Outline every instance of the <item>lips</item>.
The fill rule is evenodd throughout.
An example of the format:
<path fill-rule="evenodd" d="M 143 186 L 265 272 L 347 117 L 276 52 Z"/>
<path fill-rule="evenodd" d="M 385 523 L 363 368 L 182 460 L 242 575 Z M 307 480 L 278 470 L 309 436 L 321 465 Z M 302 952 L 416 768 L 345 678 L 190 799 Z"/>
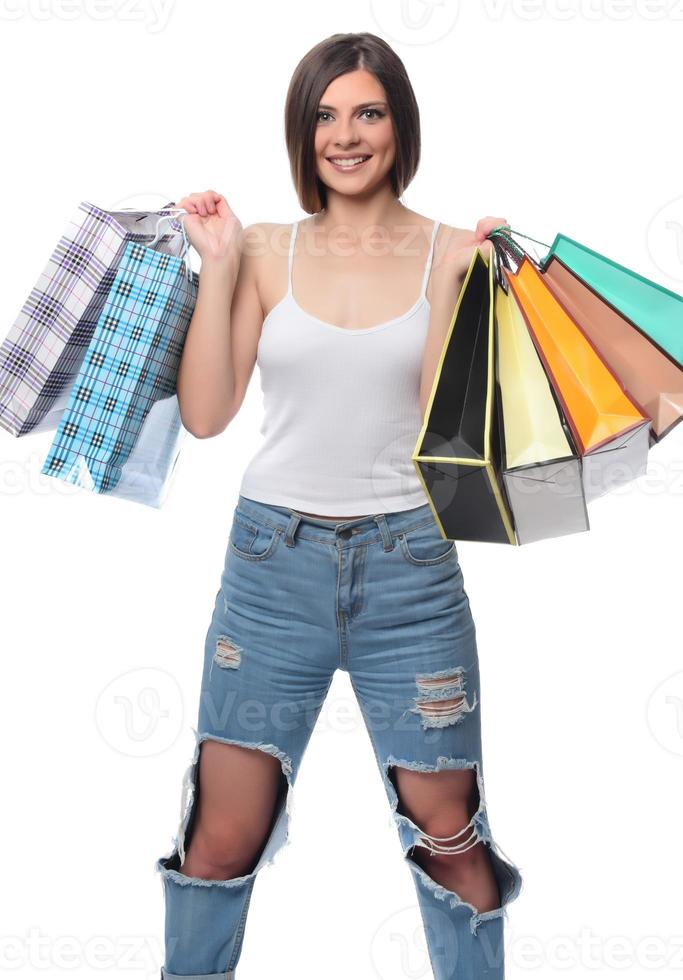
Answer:
<path fill-rule="evenodd" d="M 342 157 L 326 157 L 327 161 L 339 171 L 348 171 L 352 172 L 362 167 L 368 160 L 372 158 L 372 154 L 358 154 L 354 156 Z"/>

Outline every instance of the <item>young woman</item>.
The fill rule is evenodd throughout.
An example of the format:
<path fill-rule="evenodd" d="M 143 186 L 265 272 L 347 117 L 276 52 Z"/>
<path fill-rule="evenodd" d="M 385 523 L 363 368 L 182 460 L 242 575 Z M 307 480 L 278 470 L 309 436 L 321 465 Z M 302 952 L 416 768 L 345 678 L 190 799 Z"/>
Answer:
<path fill-rule="evenodd" d="M 313 48 L 298 65 L 290 83 L 285 110 L 286 140 L 299 201 L 310 217 L 290 225 L 257 224 L 243 230 L 224 197 L 211 190 L 182 198 L 186 234 L 202 258 L 199 293 L 178 376 L 178 393 L 183 422 L 197 438 L 222 432 L 240 409 L 256 360 L 259 364 L 265 406 L 264 439 L 243 473 L 212 619 L 206 636 L 196 750 L 184 783 L 183 818 L 171 853 L 157 860 L 166 899 L 166 955 L 162 979 L 227 980 L 235 976 L 255 877 L 288 837 L 289 799 L 306 746 L 336 668 L 348 671 L 365 720 L 420 905 L 435 980 L 502 979 L 504 908 L 522 887 L 519 869 L 501 856 L 490 831 L 483 789 L 478 661 L 475 628 L 454 541 L 443 539 L 411 459 L 446 333 L 474 248 L 490 255 L 487 233 L 506 218 L 482 218 L 474 232 L 441 224 L 405 207 L 399 198 L 417 170 L 420 153 L 419 112 L 403 63 L 382 38 L 363 33 L 334 35 Z"/>

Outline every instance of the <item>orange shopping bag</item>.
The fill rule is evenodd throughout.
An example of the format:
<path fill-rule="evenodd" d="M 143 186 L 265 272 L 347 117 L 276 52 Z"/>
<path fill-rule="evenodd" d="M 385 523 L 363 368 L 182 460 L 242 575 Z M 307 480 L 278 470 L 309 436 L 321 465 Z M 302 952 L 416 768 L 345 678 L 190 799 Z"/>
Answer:
<path fill-rule="evenodd" d="M 545 283 L 541 272 L 529 255 L 525 253 L 515 271 L 503 268 L 506 281 L 512 290 L 566 417 L 582 459 L 585 497 L 589 501 L 646 473 L 651 419 L 626 390 L 567 308 Z"/>

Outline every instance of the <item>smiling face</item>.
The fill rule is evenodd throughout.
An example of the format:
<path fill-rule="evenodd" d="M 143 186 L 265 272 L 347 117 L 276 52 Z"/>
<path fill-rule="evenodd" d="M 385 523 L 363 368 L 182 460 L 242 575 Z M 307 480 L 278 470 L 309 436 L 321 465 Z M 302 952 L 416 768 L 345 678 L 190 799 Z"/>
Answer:
<path fill-rule="evenodd" d="M 358 194 L 376 186 L 387 178 L 395 159 L 396 147 L 391 116 L 384 89 L 375 75 L 362 68 L 337 77 L 327 86 L 318 106 L 315 140 L 316 167 L 318 175 L 325 185 L 340 193 Z"/>

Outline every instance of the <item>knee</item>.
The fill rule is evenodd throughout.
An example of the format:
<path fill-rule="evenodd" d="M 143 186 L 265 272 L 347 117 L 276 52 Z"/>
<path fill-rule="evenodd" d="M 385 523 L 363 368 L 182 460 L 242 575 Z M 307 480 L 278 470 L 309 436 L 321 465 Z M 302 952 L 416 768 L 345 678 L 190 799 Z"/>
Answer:
<path fill-rule="evenodd" d="M 479 762 L 445 758 L 443 765 L 417 762 L 402 766 L 391 759 L 384 764 L 388 793 L 393 806 L 402 843 L 409 843 L 403 854 L 420 872 L 422 883 L 441 898 L 448 890 L 451 907 L 467 902 L 474 910 L 470 924 L 475 933 L 481 914 L 501 908 L 519 893 L 522 883 L 520 870 L 501 854 L 491 835 Z M 401 818 L 410 820 L 408 827 Z"/>
<path fill-rule="evenodd" d="M 453 833 L 457 826 L 468 822 L 478 808 L 480 799 L 474 768 L 433 771 L 412 770 L 398 766 L 392 766 L 388 775 L 396 790 L 400 812 L 404 813 L 429 833 L 439 836 L 446 836 Z"/>
<path fill-rule="evenodd" d="M 425 864 L 435 867 L 446 866 L 463 870 L 475 869 L 480 865 L 483 848 L 467 806 L 455 803 L 446 810 L 440 810 L 426 815 L 420 822 L 420 856 Z"/>
<path fill-rule="evenodd" d="M 459 865 L 476 864 L 478 857 L 476 845 L 479 839 L 476 826 L 475 815 L 479 809 L 480 797 L 473 768 L 435 772 L 412 771 L 396 767 L 391 770 L 395 775 L 399 811 L 410 817 L 419 829 L 419 838 L 425 849 L 425 856 L 439 863 L 454 861 Z"/>
<path fill-rule="evenodd" d="M 251 830 L 226 814 L 220 816 L 204 815 L 200 813 L 187 852 L 186 858 L 180 870 L 193 876 L 210 879 L 225 879 L 242 876 L 251 872 L 264 843 L 261 838 L 257 838 Z"/>
<path fill-rule="evenodd" d="M 442 839 L 451 838 L 459 832 L 471 825 L 471 814 L 466 803 L 458 802 L 452 802 L 449 806 L 425 813 L 420 821 L 419 827 L 425 835 L 438 840 Z"/>

